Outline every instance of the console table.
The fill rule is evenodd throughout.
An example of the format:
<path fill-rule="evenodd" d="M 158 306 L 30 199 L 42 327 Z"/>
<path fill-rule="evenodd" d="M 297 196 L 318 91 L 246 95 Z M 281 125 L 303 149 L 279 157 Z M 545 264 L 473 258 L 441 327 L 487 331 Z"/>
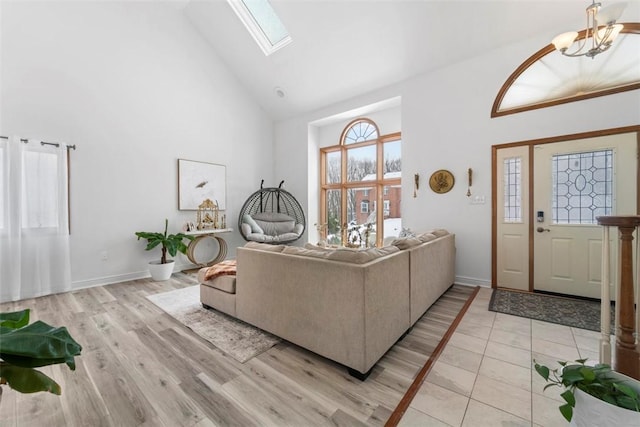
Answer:
<path fill-rule="evenodd" d="M 227 254 L 227 244 L 225 240 L 217 234 L 226 233 L 234 230 L 230 228 L 226 228 L 224 229 L 213 229 L 199 230 L 184 232 L 184 234 L 194 236 L 196 238 L 189 243 L 186 254 L 188 259 L 194 264 L 201 266 L 199 267 L 211 266 L 225 259 Z M 194 254 L 196 248 L 199 242 L 206 238 L 213 238 L 217 241 L 219 249 L 217 255 L 212 259 L 206 263 L 203 263 L 196 261 Z"/>

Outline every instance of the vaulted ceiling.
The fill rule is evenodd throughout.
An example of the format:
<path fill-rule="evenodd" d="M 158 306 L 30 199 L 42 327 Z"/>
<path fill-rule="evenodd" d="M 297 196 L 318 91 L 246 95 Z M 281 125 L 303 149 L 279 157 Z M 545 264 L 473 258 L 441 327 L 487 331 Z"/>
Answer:
<path fill-rule="evenodd" d="M 264 55 L 225 0 L 192 0 L 183 2 L 183 12 L 262 107 L 276 120 L 314 110 L 409 78 L 521 40 L 537 37 L 550 41 L 555 35 L 566 31 L 583 29 L 586 21 L 584 10 L 591 2 L 586 0 L 498 0 L 269 0 L 294 40 L 291 44 L 269 56 Z M 630 1 L 620 21 L 625 22 L 640 21 L 640 1 Z M 523 61 L 534 52 L 523 52 L 516 62 Z M 285 95 L 281 97 L 276 94 L 275 88 L 281 88 Z"/>

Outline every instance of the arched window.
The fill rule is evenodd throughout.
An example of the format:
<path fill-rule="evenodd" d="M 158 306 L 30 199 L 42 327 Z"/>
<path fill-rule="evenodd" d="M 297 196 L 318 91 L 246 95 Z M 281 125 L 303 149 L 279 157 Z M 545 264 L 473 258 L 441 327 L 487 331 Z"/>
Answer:
<path fill-rule="evenodd" d="M 624 28 L 610 49 L 594 58 L 584 57 L 568 58 L 557 52 L 552 44 L 545 46 L 521 64 L 504 83 L 497 95 L 492 108 L 491 117 L 497 117 L 570 102 L 632 90 L 640 89 L 640 56 L 638 52 L 640 48 L 640 23 L 624 23 Z M 578 36 L 578 40 L 584 39 L 587 33 L 583 30 Z"/>
<path fill-rule="evenodd" d="M 378 138 L 379 134 L 377 126 L 374 122 L 368 119 L 359 119 L 350 123 L 345 129 L 341 137 L 341 141 L 343 145 L 374 140 Z"/>
<path fill-rule="evenodd" d="M 361 235 L 361 246 L 380 246 L 385 236 L 397 235 L 401 228 L 401 215 L 399 207 L 394 213 L 388 210 L 389 203 L 399 206 L 401 183 L 401 132 L 381 136 L 378 127 L 371 119 L 359 118 L 347 124 L 342 133 L 338 145 L 320 149 L 321 167 L 321 223 L 326 225 L 324 238 L 331 244 L 340 244 L 347 242 L 346 235 L 358 231 Z M 385 206 L 385 210 L 378 212 L 375 206 Z M 399 199 L 389 201 L 390 197 Z M 383 203 L 383 193 L 386 199 Z"/>

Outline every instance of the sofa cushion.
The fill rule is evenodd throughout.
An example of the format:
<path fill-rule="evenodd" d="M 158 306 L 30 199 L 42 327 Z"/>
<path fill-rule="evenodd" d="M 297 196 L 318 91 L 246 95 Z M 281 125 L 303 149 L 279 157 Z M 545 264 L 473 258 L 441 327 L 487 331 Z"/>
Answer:
<path fill-rule="evenodd" d="M 395 246 L 387 246 L 380 248 L 373 248 L 361 250 L 353 250 L 346 248 L 337 249 L 327 254 L 327 259 L 331 260 L 347 262 L 358 264 L 363 264 L 384 256 L 399 252 L 399 249 Z"/>
<path fill-rule="evenodd" d="M 449 232 L 445 229 L 435 229 L 428 232 L 436 236 L 437 237 L 441 237 L 449 234 Z"/>
<path fill-rule="evenodd" d="M 337 249 L 337 247 L 333 247 L 317 245 L 311 243 L 307 243 L 303 246 L 307 249 L 316 250 L 327 252 L 333 251 L 333 250 Z"/>
<path fill-rule="evenodd" d="M 254 241 L 250 241 L 246 243 L 244 247 L 252 249 L 254 249 L 273 252 L 282 252 L 285 246 L 283 245 L 274 245 L 256 242 Z"/>
<path fill-rule="evenodd" d="M 403 250 L 420 244 L 423 243 L 419 238 L 415 237 L 406 237 L 402 238 L 394 239 L 391 243 L 391 245 L 395 246 L 399 249 Z"/>
<path fill-rule="evenodd" d="M 438 237 L 431 233 L 423 233 L 418 236 L 418 239 L 423 243 L 425 243 L 436 239 Z"/>
<path fill-rule="evenodd" d="M 264 234 L 264 233 L 263 229 L 259 226 L 251 215 L 247 214 L 243 216 L 243 225 L 246 224 L 250 225 L 251 232 L 256 233 Z M 245 230 L 243 227 L 243 231 Z M 248 234 L 250 233 L 246 233 L 244 234 Z"/>
<path fill-rule="evenodd" d="M 200 286 L 206 286 L 217 289 L 224 292 L 231 294 L 236 294 L 236 275 L 228 275 L 226 276 L 219 276 L 214 279 L 202 282 Z"/>
<path fill-rule="evenodd" d="M 330 251 L 317 250 L 294 246 L 287 246 L 283 249 L 282 253 L 289 254 L 312 257 L 317 258 L 326 258 Z"/>

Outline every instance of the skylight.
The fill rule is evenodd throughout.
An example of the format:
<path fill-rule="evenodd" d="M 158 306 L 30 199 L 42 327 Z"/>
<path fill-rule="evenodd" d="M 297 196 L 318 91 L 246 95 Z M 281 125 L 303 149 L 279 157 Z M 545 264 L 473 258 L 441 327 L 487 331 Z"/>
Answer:
<path fill-rule="evenodd" d="M 290 43 L 292 40 L 288 32 L 272 7 L 268 0 L 227 0 L 230 5 L 264 53 L 267 56 Z"/>

